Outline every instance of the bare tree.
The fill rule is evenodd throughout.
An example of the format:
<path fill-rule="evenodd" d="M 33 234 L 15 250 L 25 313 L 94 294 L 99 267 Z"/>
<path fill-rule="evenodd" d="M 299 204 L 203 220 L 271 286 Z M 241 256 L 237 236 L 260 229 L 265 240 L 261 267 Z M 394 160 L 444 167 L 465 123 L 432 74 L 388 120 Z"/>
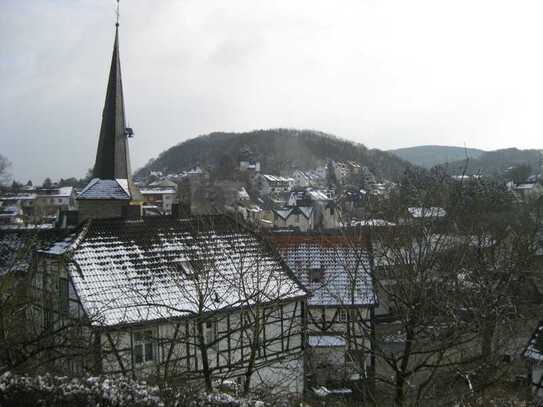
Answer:
<path fill-rule="evenodd" d="M 38 259 L 34 253 L 55 236 L 53 232 L 40 230 L 36 227 L 31 229 L 2 232 L 0 243 L 1 260 L 0 271 L 0 350 L 0 371 L 39 372 L 70 371 L 74 374 L 81 374 L 86 365 L 89 369 L 94 364 L 88 359 L 92 352 L 88 337 L 84 332 L 89 326 L 88 319 L 73 318 L 70 314 L 74 304 L 69 294 L 69 280 L 59 272 L 61 266 L 45 257 Z"/>
<path fill-rule="evenodd" d="M 411 177 L 387 200 L 368 210 L 376 218 L 385 219 L 390 223 L 367 222 L 367 230 L 370 235 L 375 274 L 374 283 L 381 306 L 388 307 L 388 315 L 378 316 L 374 339 L 369 350 L 376 359 L 376 400 L 389 399 L 396 405 L 417 405 L 426 400 L 453 399 L 461 392 L 477 391 L 492 383 L 497 377 L 482 374 L 485 367 L 491 363 L 495 373 L 499 372 L 505 345 L 514 341 L 513 326 L 521 320 L 519 293 L 525 272 L 529 270 L 533 256 L 537 216 L 531 208 L 517 207 L 504 190 L 492 185 L 471 185 L 454 184 L 443 174 L 424 174 L 420 177 Z"/>

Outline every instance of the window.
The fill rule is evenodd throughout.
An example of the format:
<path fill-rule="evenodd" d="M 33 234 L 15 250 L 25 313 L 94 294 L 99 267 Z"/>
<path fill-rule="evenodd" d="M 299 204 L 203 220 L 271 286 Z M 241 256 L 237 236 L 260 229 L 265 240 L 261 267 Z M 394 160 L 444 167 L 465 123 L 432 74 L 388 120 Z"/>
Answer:
<path fill-rule="evenodd" d="M 218 323 L 216 320 L 206 321 L 205 334 L 205 340 L 207 345 L 215 348 L 218 346 L 215 342 L 217 341 L 218 335 Z"/>
<path fill-rule="evenodd" d="M 145 331 L 134 332 L 134 360 L 136 364 L 141 364 L 145 362 L 153 361 L 156 359 L 155 354 L 156 352 L 154 344 L 153 331 L 151 330 L 145 330 Z"/>
<path fill-rule="evenodd" d="M 338 321 L 343 323 L 348 321 L 348 311 L 345 309 L 339 309 L 338 314 Z"/>

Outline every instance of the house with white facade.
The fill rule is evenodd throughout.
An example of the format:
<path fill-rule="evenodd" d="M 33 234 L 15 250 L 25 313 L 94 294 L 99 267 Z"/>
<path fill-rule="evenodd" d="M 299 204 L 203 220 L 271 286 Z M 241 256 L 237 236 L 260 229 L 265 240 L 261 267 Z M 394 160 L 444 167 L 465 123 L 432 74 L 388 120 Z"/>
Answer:
<path fill-rule="evenodd" d="M 31 192 L 26 192 L 11 196 L 3 197 L 4 207 L 17 208 L 17 214 L 18 222 L 47 223 L 53 223 L 58 219 L 61 212 L 77 210 L 76 193 L 74 187 L 61 187 L 57 188 L 42 188 L 36 189 Z"/>
<path fill-rule="evenodd" d="M 249 172 L 255 174 L 260 173 L 261 167 L 261 165 L 259 161 L 252 160 L 248 159 L 250 160 L 240 160 L 239 166 L 241 172 Z"/>
<path fill-rule="evenodd" d="M 261 174 L 256 177 L 257 187 L 258 190 L 261 195 L 276 194 L 290 191 L 294 186 L 295 182 L 294 178 L 278 176 L 266 174 Z"/>
<path fill-rule="evenodd" d="M 273 214 L 273 224 L 274 228 L 295 228 L 303 232 L 313 230 L 314 228 L 314 214 L 312 206 L 293 206 L 291 207 L 286 207 L 272 210 Z"/>
<path fill-rule="evenodd" d="M 146 204 L 156 206 L 162 214 L 172 214 L 172 207 L 177 201 L 177 192 L 175 188 L 161 187 L 153 187 L 151 188 L 141 188 L 140 191 Z"/>
<path fill-rule="evenodd" d="M 340 224 L 340 212 L 330 191 L 308 188 L 291 192 L 285 205 L 278 208 L 273 209 L 273 224 L 275 228 L 296 228 L 302 231 L 309 231 L 319 229 L 328 229 L 337 228 Z"/>

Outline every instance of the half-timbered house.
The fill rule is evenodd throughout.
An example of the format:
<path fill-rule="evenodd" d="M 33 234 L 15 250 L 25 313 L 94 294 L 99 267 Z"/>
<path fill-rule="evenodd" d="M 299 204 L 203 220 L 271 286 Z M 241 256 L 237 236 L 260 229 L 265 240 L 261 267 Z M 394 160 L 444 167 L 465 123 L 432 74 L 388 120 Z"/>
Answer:
<path fill-rule="evenodd" d="M 74 234 L 39 253 L 37 266 L 52 286 L 58 287 L 59 302 L 58 313 L 66 312 L 87 320 L 95 335 L 97 361 L 81 361 L 99 366 L 99 371 L 140 377 L 149 375 L 163 379 L 201 379 L 241 377 L 241 381 L 265 377 L 268 385 L 285 384 L 291 390 L 301 391 L 303 384 L 301 364 L 304 345 L 304 323 L 305 291 L 284 265 L 254 233 L 223 215 L 187 219 L 161 218 L 87 220 Z"/>
<path fill-rule="evenodd" d="M 371 348 L 370 333 L 372 322 L 372 311 L 376 303 L 372 282 L 372 274 L 367 242 L 363 234 L 345 230 L 331 230 L 322 233 L 279 232 L 272 234 L 272 239 L 287 264 L 310 293 L 307 312 L 308 328 L 307 376 L 313 385 L 319 384 L 344 382 L 365 372 L 371 363 L 370 352 Z"/>

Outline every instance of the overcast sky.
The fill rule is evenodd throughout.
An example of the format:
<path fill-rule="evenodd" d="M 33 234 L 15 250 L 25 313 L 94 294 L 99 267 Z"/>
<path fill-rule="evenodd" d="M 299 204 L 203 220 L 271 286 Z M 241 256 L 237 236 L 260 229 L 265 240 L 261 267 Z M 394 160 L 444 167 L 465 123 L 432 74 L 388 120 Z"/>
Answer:
<path fill-rule="evenodd" d="M 543 148 L 543 1 L 457 0 L 349 0 L 333 1 L 305 0 L 125 0 L 121 2 L 120 47 L 128 122 L 137 134 L 130 142 L 133 168 L 140 167 L 163 150 L 186 139 L 214 131 L 237 131 L 281 127 L 317 129 L 376 148 L 386 149 L 424 144 L 456 145 L 488 149 L 510 147 Z M 20 180 L 82 176 L 94 161 L 114 35 L 114 0 L 0 0 L 0 153 L 13 162 L 11 173 Z"/>

